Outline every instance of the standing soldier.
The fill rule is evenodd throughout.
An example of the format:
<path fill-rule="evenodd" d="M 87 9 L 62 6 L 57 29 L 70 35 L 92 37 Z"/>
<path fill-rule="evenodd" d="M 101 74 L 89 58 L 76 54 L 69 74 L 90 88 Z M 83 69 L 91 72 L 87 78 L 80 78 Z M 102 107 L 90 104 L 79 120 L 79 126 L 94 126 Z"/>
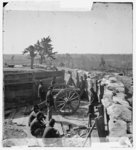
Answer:
<path fill-rule="evenodd" d="M 79 75 L 77 70 L 76 75 L 76 87 L 79 88 L 80 88 L 79 85 L 80 87 Z"/>
<path fill-rule="evenodd" d="M 51 118 L 52 120 L 52 112 L 54 105 L 54 100 L 52 92 L 53 90 L 53 86 L 50 86 L 47 93 L 46 97 L 47 109 L 47 114 L 48 122 Z"/>
<path fill-rule="evenodd" d="M 94 106 L 97 106 L 98 104 L 98 98 L 97 94 L 94 90 L 93 88 L 90 89 L 91 93 L 91 99 L 90 104 L 92 107 L 92 115 L 95 116 L 94 113 Z"/>
<path fill-rule="evenodd" d="M 56 76 L 54 76 L 51 82 L 51 86 L 53 86 L 53 88 L 56 83 Z"/>
<path fill-rule="evenodd" d="M 45 99 L 45 93 L 43 83 L 40 79 L 40 82 L 38 88 L 38 98 L 40 98 L 40 102 L 44 101 Z"/>
<path fill-rule="evenodd" d="M 85 95 L 87 99 L 88 100 L 89 100 L 88 93 L 88 83 L 87 76 L 88 75 L 84 74 L 83 83 L 84 83 L 84 87 Z"/>
<path fill-rule="evenodd" d="M 89 75 L 86 79 L 86 89 L 87 87 L 86 91 L 87 89 L 87 93 L 89 104 L 91 101 L 91 88 L 93 88 L 93 84 L 91 79 Z"/>
<path fill-rule="evenodd" d="M 102 84 L 102 80 L 100 80 L 99 83 L 99 102 L 100 100 L 100 103 L 103 98 L 105 86 L 105 84 Z"/>
<path fill-rule="evenodd" d="M 79 85 L 80 91 L 81 92 L 80 95 L 81 98 L 84 98 L 84 96 L 87 97 L 86 83 L 86 82 L 83 78 L 83 76 L 81 76 L 81 79 L 79 80 L 81 80 Z"/>
<path fill-rule="evenodd" d="M 76 85 L 72 77 L 72 72 L 70 71 L 67 72 L 70 74 L 69 81 L 68 79 L 67 85 L 76 87 Z"/>

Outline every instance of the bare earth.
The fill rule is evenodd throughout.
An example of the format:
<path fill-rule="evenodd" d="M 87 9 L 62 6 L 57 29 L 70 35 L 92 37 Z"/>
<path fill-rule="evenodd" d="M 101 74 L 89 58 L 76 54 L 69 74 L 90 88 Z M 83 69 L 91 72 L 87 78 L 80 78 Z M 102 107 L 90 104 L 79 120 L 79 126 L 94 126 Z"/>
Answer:
<path fill-rule="evenodd" d="M 29 107 L 18 109 L 20 110 L 12 110 L 10 114 L 5 120 L 4 125 L 3 144 L 4 147 L 13 146 L 45 146 L 42 141 L 41 139 L 37 139 L 30 134 L 29 128 L 27 124 L 28 124 L 28 118 L 31 108 L 31 106 L 27 106 Z M 58 129 L 61 135 L 68 129 L 68 125 L 70 124 L 72 125 L 72 129 L 76 127 L 82 126 L 84 127 L 88 125 L 88 118 L 87 114 L 88 102 L 86 101 L 81 101 L 80 107 L 74 115 L 68 116 L 62 116 L 58 114 L 55 111 L 53 114 L 53 118 L 58 122 L 55 124 L 55 128 Z M 77 131 L 71 130 L 67 135 L 62 138 L 62 145 L 60 146 L 74 146 L 79 147 L 83 146 L 84 142 L 85 142 L 88 131 L 87 129 L 81 129 Z M 94 131 L 92 133 L 92 137 L 94 137 L 93 141 L 95 142 L 99 142 L 98 134 L 97 133 L 96 129 L 94 129 Z M 87 141 L 85 145 L 85 146 L 89 146 L 89 141 Z M 60 123 L 60 121 L 61 121 L 63 125 L 63 129 Z M 46 115 L 46 110 L 44 112 Z"/>

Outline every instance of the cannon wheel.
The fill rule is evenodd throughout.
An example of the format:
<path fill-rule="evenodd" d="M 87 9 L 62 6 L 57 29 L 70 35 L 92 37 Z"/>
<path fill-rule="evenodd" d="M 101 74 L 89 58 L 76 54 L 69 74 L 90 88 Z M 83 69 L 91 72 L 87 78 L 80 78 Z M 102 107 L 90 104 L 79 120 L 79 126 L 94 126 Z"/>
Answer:
<path fill-rule="evenodd" d="M 79 109 L 80 101 L 80 97 L 76 90 L 71 88 L 67 89 L 63 89 L 57 94 L 55 99 L 55 103 L 54 103 L 56 111 L 60 113 L 58 114 L 65 115 L 70 115 L 77 111 L 78 107 Z"/>

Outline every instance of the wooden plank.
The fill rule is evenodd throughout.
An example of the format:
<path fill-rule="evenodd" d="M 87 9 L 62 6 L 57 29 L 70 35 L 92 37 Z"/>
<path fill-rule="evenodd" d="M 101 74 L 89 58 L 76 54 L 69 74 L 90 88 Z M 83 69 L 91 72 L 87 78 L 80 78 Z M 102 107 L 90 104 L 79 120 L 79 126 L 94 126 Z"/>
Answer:
<path fill-rule="evenodd" d="M 15 84 L 22 83 L 32 82 L 32 72 L 31 74 L 29 73 L 24 74 L 20 73 L 21 74 L 4 74 L 4 83 L 7 84 L 13 84 L 11 83 Z"/>
<path fill-rule="evenodd" d="M 22 84 L 35 83 L 32 81 L 26 81 L 14 82 L 14 81 L 10 83 L 6 81 L 4 84 L 7 85 L 13 85 Z"/>
<path fill-rule="evenodd" d="M 4 70 L 4 73 L 8 73 L 5 75 L 13 75 L 17 74 L 15 75 L 23 75 L 27 74 L 32 75 L 32 72 L 22 72 L 24 71 L 23 69 L 21 73 L 21 71 L 15 71 L 11 70 L 13 71 L 8 71 Z M 14 73 L 15 73 L 15 74 L 14 74 Z"/>
<path fill-rule="evenodd" d="M 64 72 L 62 71 L 51 71 L 47 72 L 38 72 L 34 73 L 34 77 L 35 79 L 39 79 L 43 78 L 52 77 L 57 76 L 55 77 L 60 76 L 64 76 Z"/>

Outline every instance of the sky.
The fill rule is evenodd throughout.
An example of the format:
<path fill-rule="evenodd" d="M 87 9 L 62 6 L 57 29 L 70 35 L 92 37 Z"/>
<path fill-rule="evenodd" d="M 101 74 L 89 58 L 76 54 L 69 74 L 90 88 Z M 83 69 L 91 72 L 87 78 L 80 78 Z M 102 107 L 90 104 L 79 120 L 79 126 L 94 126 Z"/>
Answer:
<path fill-rule="evenodd" d="M 90 11 L 44 11 L 35 10 L 31 11 L 19 9 L 18 4 L 23 7 L 23 3 L 16 2 L 16 5 L 13 6 L 19 10 L 14 9 L 8 4 L 4 9 L 3 35 L 3 54 L 22 54 L 22 51 L 30 45 L 34 44 L 39 40 L 44 37 L 50 36 L 55 51 L 59 53 L 77 53 L 84 54 L 88 53 L 103 54 L 127 54 L 133 52 L 133 46 L 132 39 L 133 35 L 132 22 L 133 21 L 132 14 L 132 4 L 114 3 L 97 3 L 93 4 L 92 9 L 90 5 Z M 38 6 L 40 8 L 40 2 Z"/>

